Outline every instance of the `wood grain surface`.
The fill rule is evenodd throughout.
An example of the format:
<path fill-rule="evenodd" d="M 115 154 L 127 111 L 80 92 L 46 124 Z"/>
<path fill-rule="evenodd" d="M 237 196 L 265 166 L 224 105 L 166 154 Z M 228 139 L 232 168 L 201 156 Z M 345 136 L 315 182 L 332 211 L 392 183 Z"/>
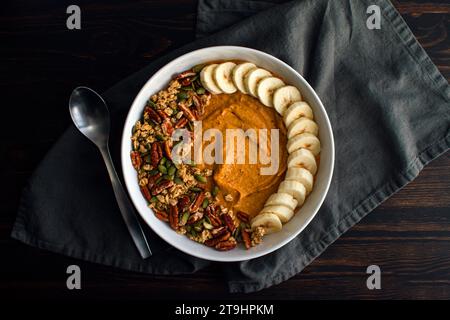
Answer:
<path fill-rule="evenodd" d="M 2 122 L 0 138 L 1 190 L 0 213 L 0 246 L 1 258 L 0 293 L 11 298 L 93 299 L 210 298 L 245 299 L 373 299 L 377 298 L 390 299 L 450 299 L 450 153 L 443 155 L 425 168 L 417 179 L 376 209 L 337 241 L 300 274 L 281 284 L 252 294 L 228 294 L 221 272 L 222 265 L 215 265 L 193 275 L 175 276 L 155 276 L 135 273 L 83 262 L 26 246 L 9 237 L 15 217 L 20 192 L 33 170 L 69 123 L 67 104 L 69 94 L 75 86 L 83 84 L 101 91 L 141 68 L 157 57 L 194 39 L 196 0 L 124 1 L 50 1 L 15 0 L 2 2 L 0 18 L 0 84 L 2 99 Z M 433 61 L 446 78 L 450 80 L 450 5 L 448 1 L 418 1 L 393 1 L 395 5 Z M 79 264 L 83 273 L 83 289 L 78 291 L 66 290 L 66 267 L 71 264 Z M 82 8 L 82 31 L 67 31 L 66 26 L 66 7 L 76 3 Z M 380 265 L 382 272 L 382 290 L 368 290 L 366 286 L 366 267 L 373 264 Z"/>

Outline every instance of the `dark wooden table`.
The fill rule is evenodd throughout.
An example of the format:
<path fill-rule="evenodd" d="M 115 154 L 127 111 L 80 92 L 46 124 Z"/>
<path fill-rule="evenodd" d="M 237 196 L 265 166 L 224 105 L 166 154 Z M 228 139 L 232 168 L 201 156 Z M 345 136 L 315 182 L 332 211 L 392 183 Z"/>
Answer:
<path fill-rule="evenodd" d="M 300 274 L 277 286 L 249 295 L 229 295 L 218 266 L 188 276 L 155 276 L 139 274 L 79 261 L 23 245 L 9 237 L 21 189 L 37 164 L 69 123 L 67 104 L 69 94 L 76 85 L 85 84 L 101 92 L 129 74 L 140 69 L 161 54 L 191 41 L 194 37 L 196 0 L 124 1 L 50 1 L 13 0 L 2 2 L 0 21 L 0 83 L 2 102 L 1 150 L 0 253 L 1 278 L 0 292 L 11 298 L 22 298 L 99 299 L 110 298 L 133 299 L 166 298 L 262 298 L 266 299 L 299 298 L 431 298 L 450 299 L 450 153 L 445 154 L 425 168 L 418 178 L 374 211 L 332 245 L 317 259 Z M 432 59 L 446 78 L 450 79 L 450 5 L 448 0 L 418 1 L 398 1 L 394 3 Z M 74 2 L 82 7 L 82 31 L 67 31 L 66 26 L 66 7 Z M 74 292 L 66 289 L 66 267 L 71 264 L 79 264 L 83 273 L 82 290 Z M 366 287 L 366 267 L 372 264 L 380 265 L 382 272 L 382 289 L 369 291 Z"/>

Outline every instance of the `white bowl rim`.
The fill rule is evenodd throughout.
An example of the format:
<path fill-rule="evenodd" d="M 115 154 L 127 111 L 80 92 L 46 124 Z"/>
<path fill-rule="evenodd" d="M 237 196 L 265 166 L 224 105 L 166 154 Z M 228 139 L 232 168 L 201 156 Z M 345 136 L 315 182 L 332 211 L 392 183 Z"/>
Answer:
<path fill-rule="evenodd" d="M 160 237 L 170 245 L 183 252 L 192 256 L 210 261 L 227 262 L 232 262 L 245 261 L 257 258 L 266 255 L 275 251 L 287 244 L 300 234 L 309 224 L 316 215 L 321 207 L 329 190 L 333 176 L 335 159 L 335 148 L 333 132 L 329 118 L 325 108 L 321 100 L 315 91 L 307 81 L 293 68 L 283 61 L 265 52 L 251 48 L 242 46 L 232 46 L 225 45 L 223 46 L 213 46 L 200 48 L 181 55 L 175 58 L 163 66 L 147 80 L 138 93 L 132 103 L 123 126 L 121 145 L 121 163 L 123 175 L 129 197 L 130 197 L 136 210 L 149 227 Z M 296 75 L 304 84 L 317 101 L 319 107 L 325 118 L 325 124 L 329 133 L 331 158 L 329 171 L 331 172 L 326 178 L 324 191 L 319 197 L 313 213 L 297 231 L 276 244 L 260 252 L 254 252 L 248 251 L 240 258 L 231 258 L 225 255 L 216 257 L 212 257 L 201 253 L 187 251 L 181 246 L 175 244 L 170 241 L 170 237 L 166 236 L 158 228 L 154 228 L 146 219 L 143 213 L 138 209 L 139 207 L 130 191 L 130 183 L 133 183 L 127 179 L 125 157 L 129 157 L 130 151 L 130 136 L 126 129 L 127 125 L 131 120 L 132 109 L 139 107 L 136 103 L 139 97 L 145 93 L 147 84 L 154 78 L 167 69 L 178 60 L 184 58 L 200 54 L 211 49 L 222 50 L 242 50 L 264 56 L 270 60 L 282 65 Z M 186 241 L 193 241 L 191 240 L 186 237 Z"/>

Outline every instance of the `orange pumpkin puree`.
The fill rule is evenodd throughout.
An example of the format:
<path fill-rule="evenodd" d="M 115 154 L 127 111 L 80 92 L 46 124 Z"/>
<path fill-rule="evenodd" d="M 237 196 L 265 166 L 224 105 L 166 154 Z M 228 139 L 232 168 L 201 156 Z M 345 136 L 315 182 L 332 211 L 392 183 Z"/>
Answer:
<path fill-rule="evenodd" d="M 266 145 L 258 145 L 258 153 L 261 146 L 269 155 L 271 151 L 270 144 L 271 138 L 270 129 L 279 129 L 279 164 L 277 173 L 273 175 L 260 175 L 260 167 L 270 167 L 270 164 L 261 164 L 258 156 L 256 164 L 249 164 L 248 155 L 250 143 L 259 143 L 245 138 L 246 159 L 244 164 L 225 164 L 200 165 L 213 170 L 213 178 L 208 189 L 212 188 L 212 183 L 218 186 L 220 191 L 217 196 L 219 204 L 235 212 L 242 211 L 253 217 L 259 213 L 268 197 L 276 191 L 285 174 L 288 153 L 286 147 L 286 129 L 282 119 L 273 108 L 266 107 L 255 98 L 251 96 L 238 92 L 231 94 L 212 95 L 211 99 L 207 106 L 201 119 L 203 132 L 211 128 L 221 130 L 223 137 L 223 155 L 225 160 L 226 150 L 226 138 L 225 129 L 240 128 L 244 130 L 251 129 L 268 129 L 268 140 Z M 202 149 L 209 145 L 212 141 L 203 141 Z M 231 194 L 233 201 L 225 201 L 225 196 Z"/>

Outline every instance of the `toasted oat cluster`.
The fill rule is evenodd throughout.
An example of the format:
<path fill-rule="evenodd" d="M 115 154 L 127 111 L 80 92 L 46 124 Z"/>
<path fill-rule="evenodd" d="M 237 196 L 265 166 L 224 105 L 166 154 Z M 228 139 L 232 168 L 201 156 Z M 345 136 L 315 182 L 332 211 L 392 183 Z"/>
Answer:
<path fill-rule="evenodd" d="M 238 242 L 243 242 L 247 249 L 261 242 L 264 231 L 263 227 L 252 231 L 249 224 L 249 216 L 242 212 L 235 213 L 222 206 L 218 205 L 216 197 L 220 190 L 212 180 L 213 171 L 209 169 L 200 170 L 195 164 L 174 163 L 171 156 L 173 144 L 171 137 L 175 129 L 184 128 L 193 132 L 193 122 L 201 119 L 205 107 L 209 103 L 210 95 L 204 88 L 199 78 L 202 66 L 197 66 L 178 75 L 171 81 L 166 89 L 160 91 L 149 99 L 145 108 L 141 119 L 135 123 L 131 138 L 132 148 L 131 157 L 132 163 L 137 172 L 141 191 L 157 218 L 167 222 L 177 233 L 184 234 L 192 240 L 223 251 L 235 248 Z"/>

